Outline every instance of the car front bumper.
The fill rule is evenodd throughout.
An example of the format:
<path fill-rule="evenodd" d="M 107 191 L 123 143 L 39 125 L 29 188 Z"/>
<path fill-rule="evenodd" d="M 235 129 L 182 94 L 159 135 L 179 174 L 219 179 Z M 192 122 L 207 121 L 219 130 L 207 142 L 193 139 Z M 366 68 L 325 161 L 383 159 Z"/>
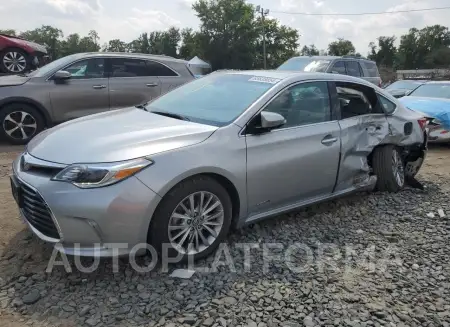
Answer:
<path fill-rule="evenodd" d="M 38 237 L 47 242 L 55 243 L 58 250 L 67 254 L 95 257 L 122 255 L 130 253 L 135 245 L 147 243 L 147 234 L 151 218 L 156 207 L 160 200 L 159 196 L 135 177 L 131 177 L 118 183 L 104 187 L 89 189 L 81 189 L 69 183 L 56 181 L 52 181 L 49 173 L 36 170 L 24 171 L 19 157 L 13 163 L 12 187 L 14 191 L 18 185 L 19 193 L 15 192 L 21 215 L 30 228 Z M 143 251 L 143 247 L 138 253 Z"/>

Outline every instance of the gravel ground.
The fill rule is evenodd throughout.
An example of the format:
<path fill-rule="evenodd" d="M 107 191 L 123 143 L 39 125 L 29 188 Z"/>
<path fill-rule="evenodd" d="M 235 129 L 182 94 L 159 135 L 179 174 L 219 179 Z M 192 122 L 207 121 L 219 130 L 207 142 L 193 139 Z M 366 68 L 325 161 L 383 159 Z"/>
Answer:
<path fill-rule="evenodd" d="M 111 260 L 102 260 L 95 273 L 83 274 L 78 272 L 66 273 L 62 267 L 55 268 L 51 274 L 44 273 L 53 249 L 32 236 L 19 221 L 17 211 L 9 194 L 8 173 L 15 149 L 0 154 L 0 227 L 1 231 L 0 286 L 0 325 L 13 327 L 26 325 L 43 326 L 291 326 L 450 326 L 449 262 L 450 208 L 449 202 L 450 178 L 450 149 L 439 147 L 431 151 L 419 178 L 426 187 L 425 191 L 407 189 L 397 194 L 376 193 L 355 195 L 262 222 L 235 232 L 229 236 L 227 245 L 219 259 L 225 263 L 229 249 L 234 267 L 225 264 L 218 267 L 216 272 L 198 272 L 189 280 L 175 279 L 156 268 L 151 273 L 136 273 L 127 262 L 121 260 L 119 272 L 113 273 Z M 239 243 L 256 243 L 261 248 L 251 250 L 250 266 L 244 265 L 244 252 Z M 263 257 L 264 244 L 277 243 L 278 249 L 271 247 L 269 259 Z M 204 267 L 217 266 L 212 257 L 195 265 Z M 149 261 L 149 257 L 137 260 L 143 265 Z M 445 217 L 439 216 L 438 209 L 444 210 Z M 292 244 L 299 244 L 300 248 L 294 248 Z"/>

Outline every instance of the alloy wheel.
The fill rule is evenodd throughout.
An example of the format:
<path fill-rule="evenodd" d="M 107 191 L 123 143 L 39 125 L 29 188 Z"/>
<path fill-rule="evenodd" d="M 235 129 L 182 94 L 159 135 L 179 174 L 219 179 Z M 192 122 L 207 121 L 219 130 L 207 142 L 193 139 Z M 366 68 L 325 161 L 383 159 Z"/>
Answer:
<path fill-rule="evenodd" d="M 210 192 L 204 191 L 199 191 L 191 194 L 185 198 L 177 205 L 170 218 L 168 228 L 168 232 L 169 240 L 173 248 L 177 250 L 179 253 L 193 255 L 201 252 L 207 249 L 218 237 L 222 229 L 224 222 L 224 208 L 222 203 L 216 195 Z"/>
<path fill-rule="evenodd" d="M 26 140 L 32 137 L 35 133 L 37 129 L 37 123 L 35 118 L 30 114 L 24 111 L 15 111 L 6 115 L 3 121 L 3 128 L 6 134 L 10 137 L 17 140 Z"/>
<path fill-rule="evenodd" d="M 3 57 L 3 63 L 7 70 L 13 73 L 19 73 L 25 70 L 26 66 L 26 58 L 21 53 L 13 51 L 9 52 L 7 52 Z"/>
<path fill-rule="evenodd" d="M 392 154 L 392 168 L 394 176 L 395 179 L 398 185 L 398 186 L 403 187 L 405 178 L 404 167 L 403 162 L 397 150 L 394 150 Z"/>

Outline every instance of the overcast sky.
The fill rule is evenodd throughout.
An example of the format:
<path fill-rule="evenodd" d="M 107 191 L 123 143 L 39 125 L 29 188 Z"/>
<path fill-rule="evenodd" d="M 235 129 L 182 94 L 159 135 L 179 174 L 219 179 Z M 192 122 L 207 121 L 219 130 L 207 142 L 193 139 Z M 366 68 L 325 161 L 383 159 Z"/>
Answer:
<path fill-rule="evenodd" d="M 171 26 L 198 28 L 199 22 L 190 6 L 196 0 L 1 0 L 0 5 L 0 29 L 12 28 L 21 31 L 34 28 L 44 24 L 52 25 L 61 28 L 66 36 L 71 33 L 87 34 L 89 30 L 94 29 L 98 32 L 102 43 L 115 38 L 130 41 L 143 32 L 165 29 Z M 416 9 L 449 6 L 450 0 L 380 0 L 374 1 L 370 0 L 251 0 L 250 3 L 258 4 L 273 11 L 270 15 L 283 23 L 299 30 L 301 45 L 314 43 L 319 49 L 325 49 L 329 42 L 339 37 L 350 39 L 354 43 L 356 50 L 364 55 L 368 53 L 368 43 L 381 35 L 400 35 L 412 27 L 421 27 L 434 24 L 449 24 L 450 10 L 366 16 L 306 16 L 276 13 L 276 11 L 323 13 L 350 13 Z"/>

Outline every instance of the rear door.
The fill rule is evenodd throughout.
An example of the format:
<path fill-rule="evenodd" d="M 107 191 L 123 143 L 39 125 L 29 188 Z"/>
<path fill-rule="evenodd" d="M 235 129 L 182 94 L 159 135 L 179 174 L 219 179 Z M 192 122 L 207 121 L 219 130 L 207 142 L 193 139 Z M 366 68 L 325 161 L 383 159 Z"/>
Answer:
<path fill-rule="evenodd" d="M 148 65 L 146 60 L 138 58 L 125 58 L 119 57 L 109 59 L 108 69 L 109 75 L 109 100 L 111 109 L 116 109 L 143 104 L 157 97 L 161 94 L 161 83 L 159 78 L 152 73 L 152 68 Z"/>
<path fill-rule="evenodd" d="M 108 79 L 105 73 L 105 59 L 101 58 L 86 58 L 75 62 L 61 69 L 69 72 L 72 74 L 70 79 L 62 81 L 51 81 L 49 94 L 56 123 L 76 118 L 109 110 L 109 97 L 108 93 L 109 87 Z"/>
<path fill-rule="evenodd" d="M 379 102 L 377 94 L 373 88 L 362 84 L 351 82 L 330 82 L 330 90 L 333 100 L 340 109 L 340 116 L 339 123 L 341 130 L 341 155 L 339 173 L 336 186 L 336 192 L 347 190 L 365 181 L 369 174 L 369 167 L 367 159 L 372 150 L 376 146 L 390 133 L 389 126 L 386 116 Z"/>

